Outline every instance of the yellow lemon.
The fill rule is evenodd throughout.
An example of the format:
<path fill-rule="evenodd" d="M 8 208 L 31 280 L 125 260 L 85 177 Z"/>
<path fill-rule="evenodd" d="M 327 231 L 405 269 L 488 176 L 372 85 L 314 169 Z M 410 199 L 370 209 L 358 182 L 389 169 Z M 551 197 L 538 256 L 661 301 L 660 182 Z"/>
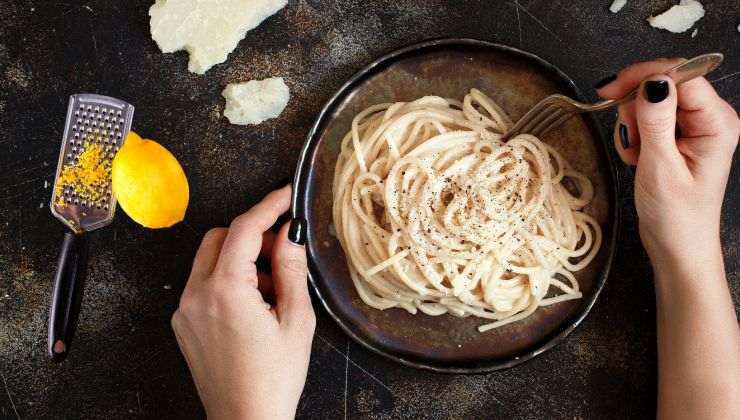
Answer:
<path fill-rule="evenodd" d="M 134 221 L 148 228 L 167 228 L 184 219 L 189 199 L 189 187 L 185 173 L 176 158 L 165 148 L 153 140 L 146 140 L 130 131 L 124 144 L 114 158 L 112 166 L 112 188 L 120 206 Z"/>

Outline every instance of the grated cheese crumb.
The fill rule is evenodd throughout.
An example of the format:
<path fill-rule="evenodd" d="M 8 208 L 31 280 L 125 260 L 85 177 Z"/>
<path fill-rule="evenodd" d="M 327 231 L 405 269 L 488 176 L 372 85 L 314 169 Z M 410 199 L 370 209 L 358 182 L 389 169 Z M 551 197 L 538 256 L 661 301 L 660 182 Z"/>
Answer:
<path fill-rule="evenodd" d="M 627 1 L 628 0 L 614 0 L 609 9 L 612 13 L 617 13 L 626 5 Z"/>

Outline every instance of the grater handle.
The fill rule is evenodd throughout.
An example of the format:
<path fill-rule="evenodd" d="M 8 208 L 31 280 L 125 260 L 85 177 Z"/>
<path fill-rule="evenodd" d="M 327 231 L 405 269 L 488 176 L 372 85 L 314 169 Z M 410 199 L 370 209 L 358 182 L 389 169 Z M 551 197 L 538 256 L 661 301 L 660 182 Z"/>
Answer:
<path fill-rule="evenodd" d="M 53 293 L 49 317 L 48 330 L 48 355 L 54 362 L 60 362 L 64 360 L 69 352 L 71 343 L 76 327 L 81 304 L 84 286 L 88 252 L 88 236 L 66 232 L 60 252 L 57 269 L 55 276 Z"/>

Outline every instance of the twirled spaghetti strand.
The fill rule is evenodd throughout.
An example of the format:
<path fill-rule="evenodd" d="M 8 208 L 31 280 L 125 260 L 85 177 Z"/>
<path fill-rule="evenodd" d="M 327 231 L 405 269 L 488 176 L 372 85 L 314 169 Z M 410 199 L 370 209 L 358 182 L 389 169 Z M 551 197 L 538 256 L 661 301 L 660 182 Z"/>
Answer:
<path fill-rule="evenodd" d="M 540 306 L 582 297 L 574 273 L 592 262 L 601 245 L 601 231 L 597 221 L 581 210 L 593 199 L 593 186 L 587 177 L 572 169 L 556 149 L 525 133 L 503 143 L 501 136 L 513 123 L 501 108 L 475 88 L 461 101 L 430 96 L 413 101 L 375 105 L 359 113 L 342 142 L 333 182 L 333 218 L 337 236 L 347 256 L 352 279 L 362 301 L 378 310 L 399 307 L 411 313 L 471 315 L 493 321 L 479 327 L 481 332 L 526 318 Z"/>

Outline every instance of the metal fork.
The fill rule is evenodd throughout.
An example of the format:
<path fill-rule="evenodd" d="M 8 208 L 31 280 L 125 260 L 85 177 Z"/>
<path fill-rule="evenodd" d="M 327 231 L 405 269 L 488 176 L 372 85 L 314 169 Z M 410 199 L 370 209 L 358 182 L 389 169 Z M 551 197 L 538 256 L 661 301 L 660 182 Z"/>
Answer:
<path fill-rule="evenodd" d="M 591 104 L 584 104 L 564 95 L 556 94 L 547 97 L 539 102 L 529 111 L 508 131 L 503 136 L 503 140 L 507 140 L 519 134 L 528 133 L 538 137 L 557 127 L 574 115 L 586 112 L 601 111 L 630 101 L 636 98 L 639 87 L 622 98 L 606 100 Z M 719 53 L 710 53 L 697 56 L 678 65 L 668 70 L 665 74 L 672 78 L 678 84 L 705 75 L 717 68 L 723 60 L 723 55 Z"/>

